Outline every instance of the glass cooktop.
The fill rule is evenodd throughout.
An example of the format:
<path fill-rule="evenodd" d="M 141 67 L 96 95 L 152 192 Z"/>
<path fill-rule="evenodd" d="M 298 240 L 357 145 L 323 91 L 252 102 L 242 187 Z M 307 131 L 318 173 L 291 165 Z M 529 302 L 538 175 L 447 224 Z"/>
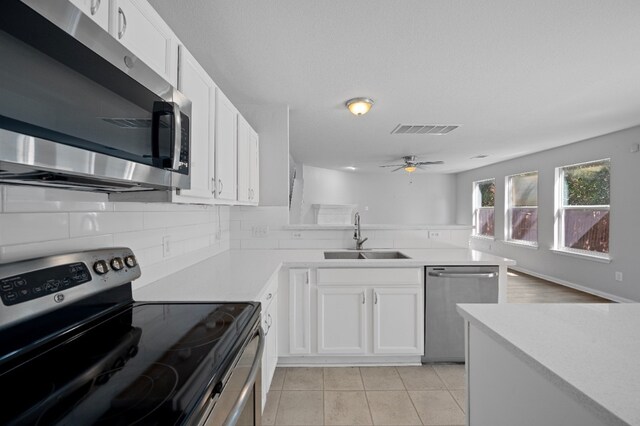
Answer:
<path fill-rule="evenodd" d="M 248 335 L 257 315 L 257 305 L 250 303 L 136 303 L 92 327 L 67 338 L 62 342 L 35 355 L 28 354 L 12 364 L 13 368 L 8 371 L 0 370 L 0 388 L 4 392 L 0 414 L 0 424 L 96 424 L 100 425 L 169 424 L 179 423 L 190 415 L 202 397 L 209 394 L 231 363 Z"/>

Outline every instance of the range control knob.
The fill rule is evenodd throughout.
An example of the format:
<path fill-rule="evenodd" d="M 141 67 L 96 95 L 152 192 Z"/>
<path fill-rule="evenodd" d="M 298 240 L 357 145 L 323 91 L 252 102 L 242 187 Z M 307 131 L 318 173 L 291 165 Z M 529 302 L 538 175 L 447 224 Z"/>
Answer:
<path fill-rule="evenodd" d="M 107 262 L 103 260 L 98 260 L 93 264 L 93 268 L 96 273 L 100 275 L 103 275 L 107 273 L 109 269 L 108 266 Z"/>
<path fill-rule="evenodd" d="M 122 258 L 118 257 L 116 257 L 111 260 L 111 267 L 116 271 L 118 271 L 124 268 L 124 264 Z"/>
<path fill-rule="evenodd" d="M 127 266 L 132 268 L 136 266 L 137 265 L 137 261 L 134 255 L 129 255 L 124 258 L 124 261 Z"/>

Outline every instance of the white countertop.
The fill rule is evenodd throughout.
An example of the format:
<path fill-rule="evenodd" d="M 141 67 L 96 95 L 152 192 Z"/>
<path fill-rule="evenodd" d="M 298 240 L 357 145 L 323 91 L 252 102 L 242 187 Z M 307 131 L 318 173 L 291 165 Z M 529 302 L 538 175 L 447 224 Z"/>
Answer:
<path fill-rule="evenodd" d="M 640 370 L 638 359 L 640 352 L 640 304 L 507 304 L 499 305 L 477 304 L 460 304 L 457 309 L 465 318 L 499 342 L 558 386 L 574 395 L 602 416 L 606 424 L 619 425 L 640 425 Z"/>
<path fill-rule="evenodd" d="M 229 250 L 133 291 L 135 300 L 198 301 L 254 301 L 259 300 L 265 285 L 279 270 L 281 266 L 295 267 L 410 267 L 432 265 L 514 265 L 514 261 L 473 250 L 460 248 L 451 249 L 395 249 L 407 255 L 411 259 L 377 260 L 324 260 L 324 250 Z"/>

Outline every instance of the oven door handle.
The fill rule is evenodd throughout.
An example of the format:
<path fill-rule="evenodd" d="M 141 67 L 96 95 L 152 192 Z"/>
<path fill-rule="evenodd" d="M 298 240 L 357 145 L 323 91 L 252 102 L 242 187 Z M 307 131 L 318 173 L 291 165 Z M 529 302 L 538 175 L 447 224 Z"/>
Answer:
<path fill-rule="evenodd" d="M 236 402 L 226 419 L 223 426 L 235 426 L 250 395 L 253 387 L 257 378 L 257 374 L 260 369 L 265 345 L 265 339 L 262 327 L 258 327 L 258 345 L 255 357 L 252 364 L 249 374 Z"/>

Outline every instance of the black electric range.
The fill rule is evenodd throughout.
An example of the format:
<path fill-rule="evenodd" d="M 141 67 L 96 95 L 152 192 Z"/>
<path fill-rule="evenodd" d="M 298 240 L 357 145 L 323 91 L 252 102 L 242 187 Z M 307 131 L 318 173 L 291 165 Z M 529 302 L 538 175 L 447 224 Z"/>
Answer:
<path fill-rule="evenodd" d="M 129 249 L 108 249 L 50 258 L 43 264 L 41 259 L 0 267 L 0 294 L 3 304 L 0 314 L 0 340 L 2 344 L 0 356 L 0 387 L 3 391 L 0 424 L 59 424 L 78 425 L 187 424 L 201 418 L 203 407 L 221 388 L 234 362 L 255 331 L 258 323 L 259 303 L 156 303 L 134 302 L 131 297 L 131 279 L 141 273 Z M 48 300 L 55 305 L 35 314 L 27 309 L 32 302 L 42 303 Z M 8 301 L 10 292 L 17 293 L 22 302 Z M 19 318 L 15 320 L 7 315 L 7 310 L 14 311 Z M 98 290 L 85 291 L 94 284 Z"/>

